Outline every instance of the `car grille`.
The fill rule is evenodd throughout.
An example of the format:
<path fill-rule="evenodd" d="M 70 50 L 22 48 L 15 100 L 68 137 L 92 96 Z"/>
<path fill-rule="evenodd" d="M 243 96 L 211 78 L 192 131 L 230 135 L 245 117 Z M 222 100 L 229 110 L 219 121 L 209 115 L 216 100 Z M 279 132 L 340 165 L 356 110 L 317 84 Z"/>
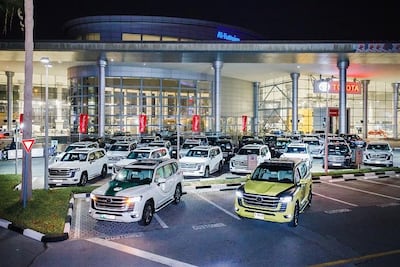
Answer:
<path fill-rule="evenodd" d="M 73 176 L 72 174 L 72 170 L 68 169 L 49 169 L 49 175 L 53 176 L 68 177 Z"/>
<path fill-rule="evenodd" d="M 278 207 L 280 202 L 279 201 L 279 197 L 261 195 L 244 193 L 243 197 L 243 201 L 246 206 L 251 207 L 265 209 L 271 209 L 276 210 Z M 286 204 L 282 204 L 280 208 L 280 212 L 286 210 Z"/>
<path fill-rule="evenodd" d="M 126 205 L 127 201 L 127 197 L 118 197 L 104 196 L 100 196 L 96 195 L 96 197 L 93 201 L 93 205 L 95 209 L 99 210 L 110 211 L 128 211 L 128 206 Z"/>

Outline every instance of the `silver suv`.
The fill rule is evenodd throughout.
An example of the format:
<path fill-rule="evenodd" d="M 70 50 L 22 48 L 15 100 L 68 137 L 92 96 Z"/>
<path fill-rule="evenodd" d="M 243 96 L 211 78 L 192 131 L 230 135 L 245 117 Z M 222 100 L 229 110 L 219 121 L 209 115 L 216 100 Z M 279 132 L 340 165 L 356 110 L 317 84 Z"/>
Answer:
<path fill-rule="evenodd" d="M 119 222 L 139 222 L 140 225 L 149 225 L 155 213 L 165 207 L 172 202 L 177 204 L 181 201 L 183 176 L 179 168 L 177 160 L 173 159 L 161 160 L 149 159 L 145 159 L 130 164 L 124 167 L 112 180 L 91 192 L 91 206 L 89 210 L 89 215 L 98 220 L 114 221 Z"/>
<path fill-rule="evenodd" d="M 49 185 L 77 185 L 84 186 L 89 180 L 100 176 L 104 178 L 107 174 L 107 165 L 108 161 L 105 150 L 101 148 L 78 148 L 68 152 L 58 161 L 50 165 L 48 169 L 48 180 Z"/>
<path fill-rule="evenodd" d="M 211 173 L 217 172 L 221 172 L 223 168 L 224 162 L 223 154 L 221 148 L 218 146 L 196 146 L 188 151 L 186 155 L 180 159 L 179 158 L 179 163 L 182 170 L 184 176 L 198 176 L 208 178 Z"/>

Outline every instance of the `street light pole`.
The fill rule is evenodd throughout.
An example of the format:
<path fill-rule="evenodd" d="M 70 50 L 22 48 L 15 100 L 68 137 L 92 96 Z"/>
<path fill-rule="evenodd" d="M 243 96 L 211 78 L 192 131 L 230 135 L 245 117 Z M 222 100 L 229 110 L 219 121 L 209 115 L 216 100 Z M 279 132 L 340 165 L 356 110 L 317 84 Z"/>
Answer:
<path fill-rule="evenodd" d="M 44 66 L 46 71 L 45 74 L 45 124 L 44 128 L 45 132 L 45 137 L 44 156 L 44 186 L 45 190 L 48 190 L 48 160 L 49 156 L 48 139 L 48 69 L 52 66 L 48 57 L 44 57 L 40 59 L 41 62 Z"/>

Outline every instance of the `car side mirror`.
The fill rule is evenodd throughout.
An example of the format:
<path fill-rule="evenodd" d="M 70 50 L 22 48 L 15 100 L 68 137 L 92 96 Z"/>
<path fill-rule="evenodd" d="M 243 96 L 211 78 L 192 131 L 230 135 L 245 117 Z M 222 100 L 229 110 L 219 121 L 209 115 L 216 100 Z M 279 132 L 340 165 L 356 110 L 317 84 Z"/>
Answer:
<path fill-rule="evenodd" d="M 157 179 L 156 181 L 158 185 L 166 182 L 166 178 L 160 178 L 162 177 L 158 178 Z"/>

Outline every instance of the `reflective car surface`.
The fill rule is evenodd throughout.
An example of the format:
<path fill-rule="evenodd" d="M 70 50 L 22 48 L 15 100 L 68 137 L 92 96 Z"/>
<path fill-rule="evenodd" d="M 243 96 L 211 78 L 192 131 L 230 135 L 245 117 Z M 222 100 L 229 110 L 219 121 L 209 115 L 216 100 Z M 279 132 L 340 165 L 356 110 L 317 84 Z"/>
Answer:
<path fill-rule="evenodd" d="M 372 142 L 368 142 L 363 153 L 363 164 L 368 165 L 374 165 L 378 166 L 383 165 L 388 167 L 392 167 L 393 165 L 393 151 L 389 143 L 385 141 L 370 141 Z"/>

